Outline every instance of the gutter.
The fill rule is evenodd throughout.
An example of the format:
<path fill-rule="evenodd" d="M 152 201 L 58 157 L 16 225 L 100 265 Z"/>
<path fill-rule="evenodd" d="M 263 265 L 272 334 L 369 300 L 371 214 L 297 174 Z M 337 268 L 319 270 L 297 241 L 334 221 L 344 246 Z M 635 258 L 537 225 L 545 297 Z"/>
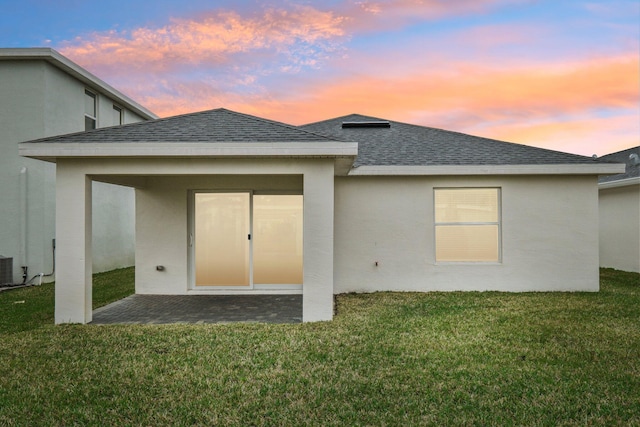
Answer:
<path fill-rule="evenodd" d="M 407 166 L 387 166 L 383 165 L 377 166 L 372 165 L 353 168 L 349 173 L 350 176 L 368 176 L 385 175 L 408 176 L 423 175 L 430 176 L 453 175 L 457 176 L 476 175 L 605 175 L 618 174 L 624 172 L 625 164 L 603 163 L 594 163 L 592 164 L 559 164 L 537 165 L 457 165 Z"/>
<path fill-rule="evenodd" d="M 640 185 L 640 177 L 633 177 L 631 178 L 623 179 L 619 180 L 604 182 L 598 184 L 598 189 L 605 189 L 621 187 L 636 185 Z"/>

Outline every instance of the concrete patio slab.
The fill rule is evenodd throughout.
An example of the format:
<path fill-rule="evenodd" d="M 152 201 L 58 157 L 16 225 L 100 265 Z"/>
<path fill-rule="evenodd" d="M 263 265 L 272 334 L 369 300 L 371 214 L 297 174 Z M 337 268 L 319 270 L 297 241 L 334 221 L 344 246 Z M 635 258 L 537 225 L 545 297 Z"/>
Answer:
<path fill-rule="evenodd" d="M 140 295 L 136 294 L 94 310 L 92 324 L 160 324 L 183 323 L 218 323 L 241 322 L 283 323 L 302 323 L 302 295 Z"/>

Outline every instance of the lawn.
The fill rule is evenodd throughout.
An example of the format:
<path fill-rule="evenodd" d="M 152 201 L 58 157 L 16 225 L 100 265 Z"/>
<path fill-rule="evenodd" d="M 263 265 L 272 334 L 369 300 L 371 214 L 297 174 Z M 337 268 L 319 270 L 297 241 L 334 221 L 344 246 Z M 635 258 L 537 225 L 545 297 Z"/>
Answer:
<path fill-rule="evenodd" d="M 290 325 L 274 324 L 53 326 L 53 284 L 0 293 L 0 425 L 404 425 L 640 425 L 640 274 L 601 270 L 601 293 L 387 293 L 338 295 L 336 318 L 331 322 Z M 133 270 L 125 269 L 95 276 L 94 306 L 102 305 L 132 292 Z"/>

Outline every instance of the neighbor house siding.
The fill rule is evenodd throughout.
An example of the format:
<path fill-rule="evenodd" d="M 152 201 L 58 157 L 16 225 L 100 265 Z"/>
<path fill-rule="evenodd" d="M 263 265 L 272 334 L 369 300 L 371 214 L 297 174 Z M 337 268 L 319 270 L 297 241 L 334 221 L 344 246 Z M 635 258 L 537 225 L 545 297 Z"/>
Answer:
<path fill-rule="evenodd" d="M 22 281 L 20 266 L 28 266 L 30 276 L 40 273 L 51 273 L 53 268 L 52 241 L 55 237 L 55 164 L 18 156 L 18 143 L 29 140 L 84 130 L 84 90 L 86 85 L 44 60 L 0 60 L 0 201 L 0 255 L 14 258 L 14 282 Z M 134 264 L 134 201 L 132 189 L 94 182 L 94 228 L 95 234 L 94 271 L 101 271 Z M 98 94 L 99 127 L 112 125 L 112 114 L 100 114 L 101 110 L 112 109 L 115 102 L 102 94 L 96 87 L 91 89 Z M 125 109 L 125 121 L 129 123 L 144 120 L 139 115 Z"/>
<path fill-rule="evenodd" d="M 335 293 L 393 290 L 401 291 L 464 290 L 498 290 L 505 291 L 598 290 L 598 258 L 596 229 L 598 224 L 597 185 L 596 176 L 435 177 L 336 177 L 335 198 Z M 498 263 L 436 263 L 434 251 L 434 188 L 488 187 L 501 189 L 502 225 L 501 241 L 502 261 Z"/>
<path fill-rule="evenodd" d="M 640 185 L 631 185 L 601 189 L 599 193 L 600 227 L 600 266 L 607 267 L 628 271 L 640 272 Z"/>

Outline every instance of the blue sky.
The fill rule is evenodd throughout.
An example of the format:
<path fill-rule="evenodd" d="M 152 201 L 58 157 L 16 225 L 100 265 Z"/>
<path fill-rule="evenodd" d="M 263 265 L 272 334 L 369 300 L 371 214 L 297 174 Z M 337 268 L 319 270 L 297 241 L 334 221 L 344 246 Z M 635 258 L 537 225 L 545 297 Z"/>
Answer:
<path fill-rule="evenodd" d="M 586 155 L 600 155 L 640 145 L 640 1 L 429 0 L 233 1 L 110 1 L 92 2 L 76 0 L 0 1 L 0 47 L 52 47 L 162 116 L 222 107 L 298 125 L 354 112 Z"/>

